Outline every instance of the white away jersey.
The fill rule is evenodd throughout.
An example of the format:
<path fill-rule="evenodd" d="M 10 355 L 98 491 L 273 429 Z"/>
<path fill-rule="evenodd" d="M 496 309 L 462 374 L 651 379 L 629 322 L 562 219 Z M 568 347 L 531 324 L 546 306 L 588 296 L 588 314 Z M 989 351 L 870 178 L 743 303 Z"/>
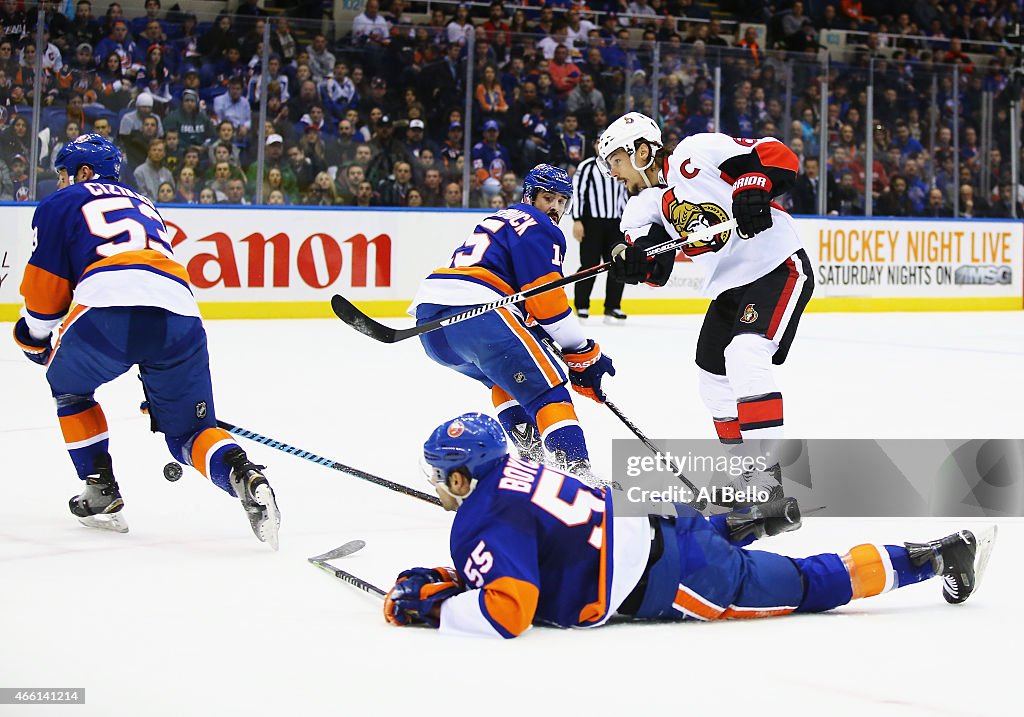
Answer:
<path fill-rule="evenodd" d="M 758 140 L 736 139 L 720 133 L 702 133 L 683 139 L 661 168 L 668 187 L 649 188 L 630 198 L 622 216 L 619 228 L 628 236 L 642 236 L 649 225 L 660 222 L 672 238 L 731 219 L 732 186 L 737 178 L 726 174 L 719 166 L 731 158 L 755 152 L 763 166 L 796 167 L 796 156 L 779 141 L 771 138 Z M 734 231 L 726 231 L 708 241 L 682 247 L 681 251 L 693 261 L 702 264 L 706 273 L 701 293 L 714 299 L 725 290 L 750 283 L 775 268 L 802 247 L 794 221 L 781 207 L 772 203 L 773 227 L 745 241 Z"/>

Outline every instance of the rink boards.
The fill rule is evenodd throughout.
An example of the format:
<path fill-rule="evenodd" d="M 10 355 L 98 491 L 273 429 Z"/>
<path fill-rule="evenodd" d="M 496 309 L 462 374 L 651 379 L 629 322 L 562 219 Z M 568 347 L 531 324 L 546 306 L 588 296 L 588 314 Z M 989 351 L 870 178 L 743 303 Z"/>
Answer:
<path fill-rule="evenodd" d="M 316 318 L 332 316 L 328 301 L 337 292 L 357 302 L 369 314 L 381 317 L 402 316 L 423 275 L 443 264 L 487 213 L 479 210 L 420 210 L 323 208 L 162 207 L 176 258 L 187 267 L 206 318 Z M 1021 310 L 1024 306 L 1024 222 L 1007 220 L 855 219 L 856 218 L 796 218 L 800 234 L 814 268 L 816 287 L 810 311 L 910 311 Z M 33 245 L 31 218 L 34 206 L 0 206 L 0 224 L 12 228 L 0 237 L 0 320 L 14 320 L 21 302 L 18 286 Z M 708 302 L 699 295 L 704 270 L 680 255 L 668 286 L 658 289 L 645 286 L 627 287 L 623 307 L 630 314 L 702 313 Z M 565 274 L 579 268 L 578 245 L 571 237 L 571 221 L 566 218 L 561 226 L 567 237 Z M 603 279 L 598 279 L 594 297 L 603 296 Z"/>

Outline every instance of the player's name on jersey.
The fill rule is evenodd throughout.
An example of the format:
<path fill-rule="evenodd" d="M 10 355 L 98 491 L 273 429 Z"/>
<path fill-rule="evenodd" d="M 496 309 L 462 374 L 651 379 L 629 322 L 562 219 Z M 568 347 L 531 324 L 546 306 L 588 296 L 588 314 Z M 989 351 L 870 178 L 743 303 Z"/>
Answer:
<path fill-rule="evenodd" d="M 148 198 L 139 194 L 128 188 L 117 184 L 110 184 L 99 182 L 85 182 L 84 185 L 89 192 L 95 196 L 103 196 L 108 195 L 129 197 L 140 200 L 153 207 L 152 201 Z"/>
<path fill-rule="evenodd" d="M 702 500 L 712 503 L 764 503 L 770 499 L 770 492 L 766 489 L 749 485 L 739 489 L 729 486 L 707 486 L 699 488 L 696 496 L 684 485 L 675 485 L 653 490 L 634 486 L 624 489 L 626 500 L 636 504 L 659 503 L 690 503 Z"/>

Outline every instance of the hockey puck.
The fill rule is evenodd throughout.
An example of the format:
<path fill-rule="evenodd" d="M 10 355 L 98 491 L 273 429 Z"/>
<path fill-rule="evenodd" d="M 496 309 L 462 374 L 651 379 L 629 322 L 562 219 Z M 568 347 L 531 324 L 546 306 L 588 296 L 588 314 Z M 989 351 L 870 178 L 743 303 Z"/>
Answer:
<path fill-rule="evenodd" d="M 178 462 L 170 462 L 163 467 L 163 475 L 165 479 L 171 482 L 175 482 L 181 478 L 183 474 L 183 468 Z"/>

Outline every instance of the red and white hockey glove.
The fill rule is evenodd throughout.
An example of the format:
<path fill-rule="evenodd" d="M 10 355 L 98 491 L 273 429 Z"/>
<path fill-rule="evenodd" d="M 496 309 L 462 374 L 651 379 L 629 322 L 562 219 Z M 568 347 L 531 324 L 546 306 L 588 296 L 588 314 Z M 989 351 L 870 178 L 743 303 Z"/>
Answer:
<path fill-rule="evenodd" d="M 603 355 L 598 344 L 592 340 L 588 340 L 583 346 L 572 352 L 564 352 L 564 358 L 569 369 L 569 377 L 573 390 L 580 394 L 600 403 L 605 401 L 606 397 L 601 388 L 601 380 L 603 375 L 607 374 L 611 376 L 615 376 L 615 370 L 610 357 Z"/>
<path fill-rule="evenodd" d="M 384 618 L 390 625 L 401 626 L 419 623 L 425 623 L 435 628 L 439 626 L 440 604 L 445 600 L 466 590 L 454 568 L 442 567 L 430 569 L 421 567 L 416 567 L 400 572 L 395 584 L 384 598 Z"/>
<path fill-rule="evenodd" d="M 737 230 L 742 238 L 748 239 L 770 228 L 773 223 L 770 206 L 771 198 L 772 182 L 766 175 L 759 173 L 747 173 L 738 178 L 733 185 L 733 201 L 732 212 L 737 222 Z"/>

